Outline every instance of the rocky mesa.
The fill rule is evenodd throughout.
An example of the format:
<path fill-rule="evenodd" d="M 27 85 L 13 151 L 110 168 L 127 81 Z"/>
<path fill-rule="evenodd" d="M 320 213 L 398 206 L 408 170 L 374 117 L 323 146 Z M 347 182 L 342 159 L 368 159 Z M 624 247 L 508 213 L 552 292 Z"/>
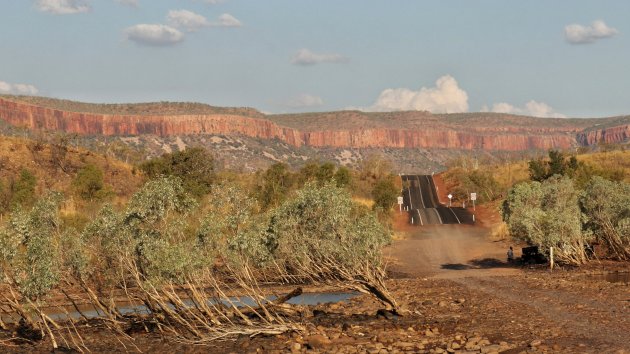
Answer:
<path fill-rule="evenodd" d="M 31 97 L 9 96 L 0 96 L 0 118 L 12 125 L 32 129 L 54 130 L 86 135 L 125 136 L 143 135 L 170 136 L 204 134 L 239 135 L 265 139 L 276 139 L 292 146 L 355 148 L 385 147 L 392 148 L 432 148 L 470 150 L 515 151 L 560 148 L 627 141 L 630 137 L 630 116 L 594 119 L 546 119 L 493 113 L 433 114 L 422 112 L 369 113 L 354 111 L 348 111 L 286 115 L 266 115 L 250 109 L 223 109 L 197 104 L 187 111 L 185 106 L 174 108 L 167 103 L 144 104 L 144 110 L 138 109 L 138 105 L 100 105 Z"/>

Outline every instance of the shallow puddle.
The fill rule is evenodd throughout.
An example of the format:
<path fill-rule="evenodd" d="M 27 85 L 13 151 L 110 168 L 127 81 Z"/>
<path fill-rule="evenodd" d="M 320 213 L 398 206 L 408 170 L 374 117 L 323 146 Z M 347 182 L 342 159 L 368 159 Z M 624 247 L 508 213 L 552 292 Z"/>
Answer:
<path fill-rule="evenodd" d="M 613 283 L 630 283 L 630 272 L 611 272 L 609 273 L 592 275 L 588 276 L 591 279 L 599 280 L 608 282 Z"/>
<path fill-rule="evenodd" d="M 299 305 L 315 305 L 329 303 L 343 303 L 354 297 L 358 296 L 360 293 L 352 292 L 334 292 L 330 293 L 304 293 L 289 300 L 285 303 Z M 88 318 L 96 318 L 106 315 L 90 305 L 79 305 L 80 313 L 72 308 L 65 308 L 65 311 L 58 308 L 50 308 L 44 312 L 54 321 L 65 320 L 69 318 L 80 319 L 82 314 Z M 232 297 L 219 301 L 226 306 L 247 307 L 247 306 L 256 307 L 257 303 L 254 299 L 248 296 L 242 297 Z M 117 305 L 117 309 L 122 315 L 135 314 L 149 314 L 147 306 L 127 303 L 121 303 Z M 1 319 L 7 323 L 13 323 L 19 319 L 15 314 L 2 314 Z M 189 300 L 182 300 L 189 306 L 194 306 L 193 302 Z M 277 298 L 274 296 L 270 296 L 266 299 L 271 302 Z M 216 300 L 208 300 L 208 304 L 216 304 Z"/>

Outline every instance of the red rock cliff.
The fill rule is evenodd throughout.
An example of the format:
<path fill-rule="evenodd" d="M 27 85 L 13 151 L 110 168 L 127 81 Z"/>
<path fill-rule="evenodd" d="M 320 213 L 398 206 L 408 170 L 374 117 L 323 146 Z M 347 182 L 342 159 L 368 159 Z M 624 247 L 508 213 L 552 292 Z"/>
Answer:
<path fill-rule="evenodd" d="M 151 134 L 162 136 L 197 134 L 220 134 L 224 135 L 237 134 L 266 139 L 278 139 L 294 146 L 333 147 L 375 147 L 473 149 L 516 151 L 534 149 L 567 148 L 579 144 L 587 144 L 598 139 L 607 139 L 614 142 L 620 139 L 628 139 L 628 126 L 618 132 L 588 133 L 583 139 L 579 134 L 576 142 L 576 128 L 559 128 L 513 127 L 499 126 L 495 127 L 453 126 L 432 123 L 425 126 L 420 122 L 409 128 L 373 127 L 367 128 L 314 130 L 302 131 L 296 128 L 282 126 L 266 119 L 226 114 L 186 115 L 115 115 L 71 112 L 37 106 L 31 104 L 0 98 L 0 118 L 13 125 L 36 129 L 56 130 L 87 135 L 134 135 Z"/>
<path fill-rule="evenodd" d="M 587 131 L 578 133 L 576 139 L 580 145 L 587 146 L 595 145 L 599 143 L 617 143 L 630 140 L 630 124 L 622 125 Z"/>

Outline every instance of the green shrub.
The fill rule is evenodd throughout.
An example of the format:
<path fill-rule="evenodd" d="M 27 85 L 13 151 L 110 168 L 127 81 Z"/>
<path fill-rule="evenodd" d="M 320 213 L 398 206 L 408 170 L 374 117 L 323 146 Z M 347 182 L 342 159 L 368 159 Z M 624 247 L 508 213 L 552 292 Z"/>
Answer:
<path fill-rule="evenodd" d="M 600 177 L 594 177 L 586 187 L 585 192 L 580 200 L 583 210 L 588 216 L 588 221 L 585 225 L 586 229 L 592 232 L 602 244 L 606 246 L 609 253 L 612 257 L 619 259 L 626 260 L 630 260 L 630 184 L 622 182 L 615 182 L 606 180 Z"/>
<path fill-rule="evenodd" d="M 579 192 L 575 189 L 571 180 L 567 177 L 554 176 L 543 182 L 533 182 L 517 184 L 509 191 L 508 196 L 504 203 L 502 212 L 503 220 L 507 223 L 510 233 L 514 238 L 540 247 L 541 251 L 547 252 L 551 246 L 556 249 L 556 256 L 561 261 L 574 264 L 581 264 L 587 262 L 585 247 L 590 239 L 589 233 L 582 233 L 582 216 L 578 202 Z"/>
<path fill-rule="evenodd" d="M 289 268 L 301 262 L 326 258 L 334 259 L 340 266 L 355 267 L 364 262 L 376 266 L 380 265 L 381 247 L 391 241 L 390 232 L 380 224 L 374 213 L 353 202 L 348 192 L 331 184 L 320 186 L 309 184 L 299 191 L 294 198 L 288 200 L 272 212 L 266 234 L 265 244 L 269 247 L 269 251 L 275 259 L 283 260 Z"/>
<path fill-rule="evenodd" d="M 8 225 L 0 231 L 0 245 L 3 271 L 18 288 L 23 295 L 30 298 L 38 298 L 44 295 L 58 283 L 60 270 L 59 231 L 58 207 L 62 199 L 59 193 L 50 193 L 39 200 L 29 212 L 18 211 L 14 213 Z"/>
<path fill-rule="evenodd" d="M 211 153 L 205 149 L 200 147 L 193 147 L 182 151 L 166 154 L 159 158 L 153 159 L 140 165 L 140 169 L 150 178 L 157 178 L 161 176 L 175 176 L 180 178 L 187 193 L 199 197 L 204 195 L 210 192 L 211 187 L 215 180 L 215 160 Z"/>
<path fill-rule="evenodd" d="M 72 183 L 73 186 L 77 194 L 84 200 L 91 201 L 104 198 L 107 194 L 103 180 L 103 173 L 101 169 L 92 164 L 88 164 L 78 171 L 76 176 Z"/>
<path fill-rule="evenodd" d="M 26 169 L 22 169 L 20 173 L 19 179 L 13 183 L 12 190 L 12 198 L 11 203 L 13 207 L 26 206 L 31 206 L 35 201 L 35 188 L 37 184 L 37 180 L 34 174 Z"/>
<path fill-rule="evenodd" d="M 382 211 L 388 212 L 392 207 L 400 194 L 400 190 L 396 186 L 394 180 L 395 177 L 392 175 L 388 175 L 377 180 L 372 191 L 372 198 L 374 201 L 374 208 L 384 210 Z"/>

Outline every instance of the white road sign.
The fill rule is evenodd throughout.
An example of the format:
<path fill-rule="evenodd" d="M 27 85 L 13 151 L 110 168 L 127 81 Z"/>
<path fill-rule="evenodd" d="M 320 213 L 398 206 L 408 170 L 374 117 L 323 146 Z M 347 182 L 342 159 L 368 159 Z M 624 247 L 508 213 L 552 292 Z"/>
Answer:
<path fill-rule="evenodd" d="M 470 197 L 472 201 L 475 201 L 477 198 L 477 194 L 475 193 L 471 193 L 471 196 Z"/>
<path fill-rule="evenodd" d="M 452 199 L 453 195 L 452 197 L 452 194 L 448 194 L 447 198 L 448 197 L 450 199 Z"/>
<path fill-rule="evenodd" d="M 398 197 L 398 204 L 402 205 L 403 203 L 403 197 Z"/>

